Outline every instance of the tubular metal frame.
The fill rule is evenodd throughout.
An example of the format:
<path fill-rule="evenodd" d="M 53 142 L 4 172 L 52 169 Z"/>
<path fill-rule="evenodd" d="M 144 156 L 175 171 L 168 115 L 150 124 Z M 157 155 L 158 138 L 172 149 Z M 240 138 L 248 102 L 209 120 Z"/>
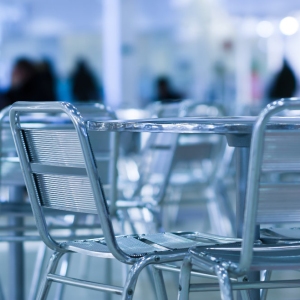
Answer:
<path fill-rule="evenodd" d="M 30 241 L 41 242 L 40 236 L 36 234 L 37 230 L 36 226 L 24 225 L 23 221 L 25 217 L 32 217 L 32 210 L 29 203 L 10 203 L 16 196 L 18 200 L 22 200 L 22 195 L 25 185 L 15 147 L 9 122 L 9 117 L 10 105 L 0 112 L 1 137 L 0 146 L 1 157 L 0 170 L 0 189 L 3 185 L 12 186 L 9 190 L 10 197 L 10 201 L 0 202 L 0 210 L 1 216 L 9 218 L 9 224 L 0 227 L 0 232 L 14 232 L 10 235 L 6 234 L 0 236 L 0 242 L 10 242 L 10 249 L 9 251 L 11 256 L 15 254 L 17 261 L 15 262 L 11 257 L 11 264 L 15 264 L 16 268 L 20 268 L 22 264 L 22 252 L 23 242 Z M 115 114 L 109 109 L 102 104 L 98 103 L 79 103 L 77 104 L 83 117 L 90 119 L 100 118 L 105 120 L 116 119 Z M 37 283 L 41 275 L 41 268 L 46 256 L 46 249 L 42 245 L 37 259 L 30 290 L 29 299 L 35 299 Z M 20 277 L 23 271 L 19 269 L 15 275 L 11 275 L 11 282 L 17 281 L 18 289 L 11 287 L 11 291 L 18 290 L 17 294 L 13 291 L 12 299 L 22 299 L 24 293 L 21 282 L 23 282 Z M 112 184 L 110 191 L 110 199 L 115 199 L 110 202 L 114 205 L 116 198 L 116 175 L 115 166 L 110 163 L 110 181 Z M 69 230 L 73 231 L 84 228 L 86 226 L 67 223 L 66 225 L 58 224 L 60 225 L 51 224 L 50 230 L 65 229 L 67 225 Z M 8 168 L 9 181 L 2 173 L 3 168 L 3 164 L 8 164 L 14 168 Z M 96 238 L 95 234 L 87 235 L 76 235 L 77 239 L 92 238 Z M 43 120 L 44 115 L 39 115 L 36 121 L 34 117 L 31 121 L 29 116 L 25 119 L 29 122 L 34 122 L 39 120 Z M 56 239 L 63 240 L 67 238 L 66 235 L 55 235 Z M 117 149 L 116 141 L 113 137 L 112 142 L 112 149 Z M 55 116 L 60 123 L 61 116 L 59 114 Z M 47 210 L 46 215 L 51 217 L 52 212 Z M 110 151 L 111 156 L 116 155 L 115 151 Z M 12 272 L 15 273 L 15 267 L 11 267 Z M 110 161 L 116 161 L 111 158 Z M 88 226 L 91 229 L 93 225 Z M 20 176 L 16 177 L 20 172 Z M 65 215 L 65 212 L 60 215 Z"/>
<path fill-rule="evenodd" d="M 225 174 L 228 172 L 230 163 L 233 155 L 233 149 L 228 146 L 224 137 L 215 135 L 214 136 L 203 134 L 205 135 L 194 135 L 197 140 L 193 145 L 199 154 L 196 159 L 192 157 L 192 162 L 204 160 L 201 157 L 201 152 L 204 147 L 208 145 L 210 146 L 210 156 L 208 159 L 211 163 L 210 170 L 207 174 L 203 174 L 205 178 L 199 180 L 199 178 L 191 176 L 190 180 L 184 181 L 181 188 L 195 186 L 198 198 L 196 199 L 182 201 L 182 203 L 192 204 L 193 203 L 198 204 L 203 198 L 207 203 L 207 209 L 211 227 L 214 233 L 223 236 L 231 236 L 234 231 L 235 224 L 234 219 L 234 215 L 232 205 L 227 197 L 223 182 Z M 194 101 L 187 100 L 182 103 L 181 111 L 179 115 L 181 117 L 213 117 L 224 116 L 224 109 L 220 106 L 209 105 Z M 176 149 L 180 150 L 180 137 L 185 137 L 189 139 L 193 135 L 187 134 L 179 134 L 179 145 Z M 172 184 L 172 175 L 169 183 L 176 188 L 181 184 L 176 181 Z M 166 205 L 173 203 L 165 201 Z M 201 169 L 206 169 L 203 165 Z M 175 154 L 175 161 L 176 159 L 176 152 Z M 184 141 L 182 146 L 184 147 Z"/>
<path fill-rule="evenodd" d="M 259 199 L 259 187 L 263 158 L 264 140 L 267 123 L 273 115 L 286 109 L 291 110 L 300 110 L 300 99 L 294 98 L 289 99 L 281 99 L 268 104 L 258 117 L 253 129 L 250 151 L 249 169 L 248 173 L 245 214 L 242 243 L 230 244 L 232 245 L 208 247 L 203 251 L 203 248 L 193 247 L 189 250 L 189 255 L 185 258 L 181 269 L 178 298 L 180 300 L 187 300 L 189 292 L 216 290 L 220 290 L 222 300 L 233 300 L 232 290 L 266 289 L 295 287 L 299 287 L 299 280 L 292 280 L 270 281 L 271 270 L 300 270 L 300 241 L 296 239 L 287 240 L 285 235 L 270 240 L 276 244 L 255 242 L 255 234 L 257 222 L 257 215 Z M 202 284 L 191 284 L 189 279 L 191 275 L 192 266 L 195 266 L 198 270 L 218 275 L 219 281 L 219 286 L 213 285 L 209 287 Z M 264 281 L 254 282 L 247 282 L 247 271 L 262 271 L 267 270 Z M 230 278 L 243 278 L 243 283 L 231 283 Z M 267 290 L 261 290 L 261 299 L 265 299 L 267 294 Z M 286 222 L 291 221 L 287 218 Z"/>
<path fill-rule="evenodd" d="M 123 300 L 132 299 L 139 274 L 145 267 L 149 265 L 181 261 L 187 253 L 189 247 L 195 245 L 202 245 L 233 242 L 235 239 L 217 237 L 195 233 L 178 233 L 174 234 L 164 233 L 151 235 L 115 236 L 114 229 L 112 225 L 110 212 L 99 176 L 95 158 L 91 146 L 86 123 L 74 106 L 64 102 L 45 103 L 39 102 L 16 102 L 10 110 L 10 122 L 17 151 L 19 156 L 24 177 L 35 219 L 40 235 L 45 244 L 54 251 L 49 263 L 46 274 L 43 278 L 39 294 L 37 299 L 46 299 L 52 281 L 121 294 Z M 82 152 L 87 176 L 103 232 L 104 238 L 89 240 L 59 243 L 49 233 L 42 205 L 43 193 L 37 192 L 40 188 L 34 179 L 34 167 L 28 153 L 28 140 L 24 140 L 25 136 L 23 131 L 29 128 L 27 124 L 23 125 L 20 118 L 22 114 L 39 112 L 48 113 L 61 112 L 67 114 L 73 125 L 81 149 L 75 149 Z M 121 263 L 132 265 L 124 287 L 110 286 L 62 276 L 54 274 L 60 259 L 64 254 L 74 252 L 93 256 L 118 259 Z M 157 289 L 158 299 L 165 299 L 166 295 L 160 269 L 156 270 L 154 278 Z M 141 245 L 142 251 L 133 245 L 133 251 L 130 245 L 132 240 Z M 142 241 L 146 240 L 151 241 L 150 245 Z M 134 206 L 144 205 L 134 202 Z M 127 209 L 129 204 L 122 206 Z"/>
<path fill-rule="evenodd" d="M 160 207 L 160 211 L 163 217 L 155 219 L 160 220 L 158 228 L 170 228 L 165 225 L 170 223 L 172 218 L 176 219 L 180 204 L 190 204 L 199 203 L 199 198 L 190 200 L 181 201 L 181 194 L 183 189 L 195 186 L 197 190 L 201 194 L 200 198 L 203 198 L 207 201 L 207 209 L 211 226 L 216 234 L 229 236 L 233 233 L 234 224 L 233 211 L 230 203 L 224 194 L 225 190 L 222 180 L 228 168 L 232 154 L 231 148 L 226 145 L 225 138 L 220 136 L 214 136 L 213 142 L 208 135 L 196 135 L 197 143 L 193 142 L 193 146 L 199 147 L 205 144 L 213 145 L 214 152 L 209 160 L 213 161 L 211 171 L 205 179 L 200 183 L 198 178 L 185 180 L 181 183 L 176 181 L 172 182 L 172 177 L 176 171 L 175 163 L 177 150 L 180 150 L 180 138 L 185 136 L 179 133 L 164 133 L 161 140 L 159 138 L 160 133 L 151 132 L 144 149 L 142 149 L 142 166 L 147 165 L 147 153 L 155 150 L 162 151 L 162 155 L 158 156 L 159 162 L 150 162 L 153 164 L 157 163 L 159 169 L 163 163 L 162 181 L 159 184 L 159 192 L 152 197 L 148 197 L 146 200 Z M 158 102 L 152 104 L 149 108 L 154 118 L 177 117 L 203 117 L 223 115 L 223 110 L 219 107 L 213 106 L 190 100 L 182 100 L 184 101 L 166 104 Z M 140 173 L 140 179 L 133 195 L 135 197 L 141 197 L 141 191 L 145 184 L 142 179 L 150 177 L 142 169 Z M 151 185 L 151 182 L 146 181 L 147 185 Z M 221 207 L 225 213 L 226 217 L 221 211 Z M 152 190 L 156 190 L 155 183 Z M 190 133 L 186 136 L 190 139 Z M 221 162 L 222 168 L 218 168 Z M 192 173 L 190 169 L 186 173 Z"/>
<path fill-rule="evenodd" d="M 87 104 L 77 103 L 76 104 L 82 116 L 91 120 L 96 117 L 99 121 L 99 112 L 102 111 L 101 119 L 116 119 L 116 115 L 102 104 L 98 103 L 91 103 Z M 17 206 L 8 202 L 0 203 L 0 213 L 6 216 L 14 216 L 18 217 L 27 216 L 32 216 L 32 212 L 29 203 L 21 203 Z M 5 118 L 8 117 L 11 106 L 8 106 L 0 112 L 1 137 L 0 144 L 0 153 L 2 154 L 2 151 L 16 151 L 14 144 L 10 149 L 6 149 L 9 142 L 6 138 L 4 147 L 3 142 L 3 134 Z M 116 199 L 111 201 L 110 202 L 113 207 L 117 197 L 117 184 L 116 167 L 112 164 L 110 168 L 110 182 L 112 183 L 112 187 L 110 190 L 110 199 Z M 0 242 L 17 242 L 30 240 L 31 241 L 40 241 L 39 235 L 13 236 L 8 236 L 0 235 Z M 36 231 L 36 226 L 23 226 L 25 225 L 17 226 L 12 225 L 10 226 L 1 226 L 0 231 L 16 231 L 21 232 L 30 231 Z M 2 186 L 2 163 L 6 162 L 19 165 L 19 160 L 16 153 L 14 157 L 6 155 L 2 155 L 0 164 L 0 189 Z M 116 156 L 117 154 L 113 152 L 117 147 L 117 143 L 114 136 L 112 140 L 112 150 L 111 155 Z M 51 229 L 60 229 L 64 226 L 57 226 L 53 225 Z M 10 126 L 7 121 L 7 128 L 11 134 Z M 57 236 L 58 240 L 59 239 L 64 237 Z M 116 160 L 113 156 L 111 160 Z M 47 214 L 51 215 L 50 210 Z M 13 140 L 11 136 L 11 141 L 13 144 Z M 74 225 L 74 229 L 76 229 L 76 225 Z M 106 115 L 103 115 L 104 111 Z M 10 183 L 6 184 L 10 186 Z M 9 154 L 14 154 L 10 152 Z"/>

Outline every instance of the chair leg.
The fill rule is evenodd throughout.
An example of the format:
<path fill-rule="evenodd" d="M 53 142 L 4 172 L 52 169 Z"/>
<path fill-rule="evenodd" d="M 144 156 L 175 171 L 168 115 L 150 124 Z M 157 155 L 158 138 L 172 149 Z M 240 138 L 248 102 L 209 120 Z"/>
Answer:
<path fill-rule="evenodd" d="M 138 274 L 140 271 L 138 267 L 137 267 L 135 263 L 131 268 L 127 276 L 123 292 L 122 296 L 122 300 L 132 300 L 135 288 L 137 282 Z"/>
<path fill-rule="evenodd" d="M 249 294 L 249 290 L 243 290 L 239 291 L 241 299 L 242 300 L 251 300 L 251 298 Z"/>
<path fill-rule="evenodd" d="M 67 253 L 64 257 L 62 261 L 61 266 L 59 271 L 59 275 L 64 276 L 66 276 L 68 271 L 69 266 L 71 257 L 70 253 Z M 56 288 L 55 295 L 54 299 L 56 300 L 60 300 L 64 297 L 63 296 L 65 285 L 61 283 L 59 283 Z"/>
<path fill-rule="evenodd" d="M 237 299 L 244 300 L 251 300 L 250 291 L 252 290 L 238 290 L 237 293 Z M 237 280 L 239 282 L 244 282 L 245 278 L 243 275 L 242 277 L 238 277 Z"/>
<path fill-rule="evenodd" d="M 188 300 L 189 296 L 189 291 L 191 272 L 192 265 L 191 263 L 191 259 L 188 255 L 187 257 L 185 257 L 183 261 L 179 278 L 179 285 L 178 300 Z"/>
<path fill-rule="evenodd" d="M 1 281 L 0 282 L 0 300 L 5 300 L 2 288 Z"/>
<path fill-rule="evenodd" d="M 162 271 L 157 269 L 156 268 L 152 266 L 152 270 L 154 279 L 156 293 L 157 299 L 162 300 L 168 300 L 164 282 Z"/>
<path fill-rule="evenodd" d="M 268 289 L 262 289 L 261 292 L 260 300 L 266 300 L 268 291 Z M 264 278 L 263 280 L 265 281 L 269 281 L 271 278 L 272 271 L 268 270 L 269 271 L 265 271 Z"/>
<path fill-rule="evenodd" d="M 131 268 L 127 276 L 126 282 L 124 286 L 122 297 L 122 300 L 132 300 L 134 292 L 138 277 L 141 271 L 147 266 L 153 264 L 164 263 L 168 263 L 178 261 L 182 261 L 184 257 L 184 253 L 175 253 L 171 255 L 170 254 L 166 255 L 156 255 L 146 256 L 137 261 Z"/>
<path fill-rule="evenodd" d="M 108 284 L 112 284 L 113 282 L 113 260 L 111 259 L 106 259 L 105 262 L 105 276 Z M 103 295 L 104 300 L 111 300 L 112 298 L 112 294 L 110 293 L 105 293 L 104 297 Z"/>
<path fill-rule="evenodd" d="M 233 300 L 233 296 L 230 279 L 228 275 L 228 274 L 227 270 L 223 267 L 219 265 L 216 265 L 215 268 L 215 272 L 218 278 L 220 289 L 221 295 L 221 299 L 224 300 Z"/>
<path fill-rule="evenodd" d="M 122 298 L 122 300 L 132 300 L 136 285 L 138 277 L 142 270 L 150 264 L 155 263 L 155 262 L 160 260 L 160 256 L 148 256 L 150 257 L 145 257 L 136 262 L 131 268 L 127 276 L 123 291 Z"/>
<path fill-rule="evenodd" d="M 42 272 L 42 268 L 45 262 L 47 250 L 47 246 L 43 243 L 41 243 L 37 254 L 37 257 L 34 269 L 34 271 L 29 293 L 28 300 L 35 300 L 38 291 L 39 281 L 41 277 Z"/>
<path fill-rule="evenodd" d="M 56 269 L 60 259 L 63 256 L 64 252 L 61 252 L 55 251 L 52 255 L 48 264 L 46 272 L 41 282 L 41 284 L 39 292 L 37 298 L 37 300 L 42 300 L 46 299 L 49 292 L 52 281 L 48 281 L 47 277 L 49 273 L 54 273 Z"/>

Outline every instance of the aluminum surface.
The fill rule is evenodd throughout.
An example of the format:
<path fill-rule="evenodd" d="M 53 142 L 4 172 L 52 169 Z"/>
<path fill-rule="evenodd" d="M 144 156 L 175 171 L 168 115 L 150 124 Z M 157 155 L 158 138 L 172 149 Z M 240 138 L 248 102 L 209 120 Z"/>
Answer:
<path fill-rule="evenodd" d="M 151 264 L 180 261 L 187 252 L 190 245 L 198 245 L 199 243 L 196 239 L 192 239 L 193 234 L 188 232 L 189 239 L 171 235 L 151 236 L 147 241 L 147 235 L 139 237 L 135 236 L 117 237 L 115 234 L 107 201 L 99 174 L 96 160 L 90 142 L 86 123 L 74 106 L 64 102 L 45 103 L 33 102 L 18 102 L 13 105 L 9 115 L 14 139 L 20 160 L 25 181 L 38 229 L 42 239 L 46 245 L 55 251 L 50 260 L 46 273 L 43 278 L 39 294 L 37 299 L 46 299 L 52 281 L 56 281 L 54 274 L 60 259 L 66 252 L 71 251 L 102 257 L 114 257 L 123 263 L 133 265 L 129 271 L 121 299 L 132 300 L 137 279 L 142 269 Z M 104 236 L 104 240 L 98 241 L 74 241 L 69 244 L 62 244 L 54 240 L 49 233 L 44 213 L 43 204 L 53 208 L 66 208 L 84 211 L 86 197 L 92 201 L 87 204 L 89 210 L 93 202 L 97 210 Z M 57 128 L 54 129 L 46 125 L 44 135 L 51 134 L 46 146 L 43 145 L 44 139 L 43 134 L 35 134 L 41 128 L 34 128 L 23 124 L 20 120 L 20 115 L 30 113 L 54 113 L 63 112 L 69 117 L 75 133 L 72 140 L 64 138 L 64 132 Z M 89 286 L 88 281 L 75 282 L 68 278 L 65 280 L 80 286 Z M 84 167 L 86 174 L 80 174 L 82 164 L 79 153 L 83 153 L 84 161 Z M 219 237 L 215 242 L 213 236 L 209 238 L 209 242 L 214 244 L 221 239 Z M 68 150 L 68 154 L 59 155 L 61 148 Z M 30 130 L 30 134 L 23 134 L 25 130 Z M 39 156 L 40 149 L 44 155 Z M 179 249 L 171 248 L 179 245 Z M 60 276 L 57 282 L 62 282 Z M 167 236 L 166 240 L 160 237 Z M 34 135 L 34 140 L 29 139 Z M 79 162 L 75 160 L 79 157 Z"/>
<path fill-rule="evenodd" d="M 300 158 L 298 154 L 300 131 L 297 117 L 288 120 L 272 116 L 286 109 L 289 110 L 300 110 L 300 99 L 282 99 L 269 103 L 257 118 L 253 128 L 249 159 L 249 165 L 245 206 L 245 214 L 242 237 L 242 243 L 223 246 L 214 246 L 204 251 L 200 248 L 191 249 L 189 259 L 201 270 L 219 275 L 221 268 L 223 274 L 219 277 L 219 281 L 222 299 L 233 299 L 231 282 L 226 272 L 235 277 L 247 276 L 249 271 L 276 270 L 300 270 L 300 243 L 296 240 L 292 243 L 279 243 L 275 245 L 268 244 L 260 246 L 254 243 L 256 238 L 257 222 L 266 222 L 270 223 L 299 221 L 299 216 L 300 203 L 298 199 L 300 182 L 295 174 L 287 177 L 285 173 L 295 172 L 299 171 L 299 162 Z M 249 289 L 268 288 L 276 288 L 277 286 L 271 282 L 249 283 Z M 193 290 L 193 285 L 185 282 L 184 276 L 190 267 L 183 265 L 181 273 L 183 277 L 181 282 L 186 284 L 185 289 Z M 293 285 L 292 280 L 281 282 L 281 287 L 288 287 Z M 269 234 L 276 236 L 276 232 Z M 251 271 L 248 275 L 255 275 Z"/>
<path fill-rule="evenodd" d="M 207 133 L 230 134 L 250 134 L 252 131 L 255 120 L 256 122 L 256 117 L 247 116 L 243 117 L 200 117 L 170 118 L 147 119 L 124 121 L 119 120 L 99 122 L 97 121 L 87 121 L 87 126 L 89 130 L 98 131 L 116 131 L 120 132 L 124 131 L 139 132 L 165 132 L 188 133 Z M 270 121 L 267 127 L 268 130 L 277 131 L 275 130 L 295 131 L 300 130 L 300 117 L 273 117 Z"/>

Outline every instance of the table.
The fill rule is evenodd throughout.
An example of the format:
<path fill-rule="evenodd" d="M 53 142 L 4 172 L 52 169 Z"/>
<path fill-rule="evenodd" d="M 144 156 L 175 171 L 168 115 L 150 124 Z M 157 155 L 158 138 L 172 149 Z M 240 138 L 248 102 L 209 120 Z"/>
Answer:
<path fill-rule="evenodd" d="M 247 183 L 249 157 L 252 129 L 257 117 L 216 117 L 212 118 L 204 117 L 203 118 L 197 117 L 193 118 L 189 117 L 181 118 L 166 118 L 117 121 L 87 121 L 88 130 L 93 131 L 133 132 L 146 132 L 161 133 L 165 132 L 182 133 L 217 134 L 225 135 L 229 146 L 236 147 L 237 172 L 236 181 L 237 191 L 236 200 L 236 230 L 237 237 L 242 237 L 243 221 Z M 284 131 L 300 130 L 300 117 L 289 118 L 283 117 L 273 117 L 267 125 L 267 129 L 273 131 L 279 130 Z M 249 280 L 260 280 L 260 272 L 252 272 L 249 275 Z M 251 291 L 254 299 L 259 299 L 259 290 Z M 256 237 L 259 238 L 259 225 L 256 231 Z"/>
<path fill-rule="evenodd" d="M 129 120 L 119 121 L 121 120 L 103 121 L 87 121 L 88 130 L 93 131 L 133 132 L 151 132 L 156 133 L 160 132 L 214 134 L 218 134 L 225 135 L 229 146 L 236 147 L 237 168 L 237 185 L 238 189 L 237 196 L 237 236 L 241 238 L 243 223 L 244 204 L 245 198 L 247 174 L 248 170 L 249 152 L 252 128 L 257 117 L 216 117 L 212 118 L 206 117 L 165 118 L 149 119 Z M 300 129 L 300 117 L 273 117 L 266 128 L 269 130 L 281 130 L 291 131 Z"/>

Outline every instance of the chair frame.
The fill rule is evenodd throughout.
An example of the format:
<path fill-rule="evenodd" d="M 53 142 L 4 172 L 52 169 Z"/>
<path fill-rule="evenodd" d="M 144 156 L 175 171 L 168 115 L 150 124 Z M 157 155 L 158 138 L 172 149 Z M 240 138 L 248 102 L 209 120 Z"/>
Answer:
<path fill-rule="evenodd" d="M 50 286 L 53 281 L 102 291 L 116 293 L 122 296 L 122 300 L 128 300 L 132 299 L 139 274 L 147 265 L 181 261 L 187 253 L 188 248 L 175 248 L 170 250 L 147 253 L 142 253 L 139 255 L 131 255 L 122 250 L 118 244 L 111 221 L 110 212 L 98 173 L 95 158 L 91 148 L 89 137 L 85 122 L 78 111 L 72 104 L 64 102 L 17 102 L 11 107 L 10 114 L 10 122 L 16 147 L 20 160 L 23 174 L 30 199 L 36 223 L 41 237 L 45 244 L 54 251 L 49 263 L 45 276 L 43 278 L 38 297 L 37 299 L 45 299 L 49 293 Z M 110 252 L 97 252 L 97 255 L 86 251 L 86 255 L 92 255 L 105 258 L 115 258 L 121 262 L 132 266 L 128 274 L 124 287 L 106 285 L 54 274 L 60 259 L 65 253 L 76 252 L 76 247 L 65 248 L 65 243 L 59 243 L 50 236 L 42 207 L 37 192 L 30 161 L 22 137 L 22 130 L 27 128 L 22 127 L 20 121 L 20 114 L 25 113 L 36 113 L 40 112 L 46 112 L 48 113 L 61 112 L 66 114 L 72 122 L 79 140 L 84 160 L 87 176 L 89 180 L 97 211 L 101 224 L 106 245 Z M 160 299 L 167 299 L 165 288 L 163 282 L 161 270 L 155 270 L 154 274 L 157 296 Z M 224 238 L 224 242 L 230 241 L 231 239 Z M 217 238 L 215 242 L 219 242 L 222 240 Z M 209 241 L 214 243 L 211 236 Z"/>
<path fill-rule="evenodd" d="M 191 248 L 182 265 L 180 277 L 180 287 L 178 295 L 179 300 L 187 300 L 189 292 L 221 290 L 221 294 L 222 300 L 229 300 L 233 299 L 232 290 L 265 289 L 295 287 L 299 287 L 300 280 L 288 280 L 270 281 L 271 270 L 299 270 L 300 266 L 300 241 L 294 240 L 289 242 L 287 241 L 280 244 L 263 244 L 259 241 L 255 241 L 256 221 L 259 199 L 259 187 L 261 167 L 263 160 L 264 140 L 267 123 L 273 115 L 284 110 L 300 110 L 300 99 L 294 98 L 282 99 L 268 104 L 258 117 L 253 129 L 250 151 L 249 167 L 247 183 L 246 201 L 242 244 L 237 243 L 223 247 L 208 247 L 204 250 L 196 247 Z M 210 287 L 206 287 L 201 284 L 190 284 L 191 269 L 193 265 L 200 271 L 216 274 L 219 280 L 219 286 L 213 283 Z M 230 282 L 234 278 L 242 279 L 250 270 L 267 270 L 264 281 L 256 282 Z M 284 262 L 271 263 L 265 262 L 259 257 L 264 254 L 276 259 L 280 256 L 290 259 L 289 264 Z M 236 258 L 237 263 L 232 262 L 227 258 L 222 258 L 222 255 Z M 265 299 L 267 294 L 267 290 L 261 290 L 261 299 Z M 243 294 L 246 300 L 248 295 Z M 257 261 L 253 265 L 253 259 Z M 293 261 L 293 255 L 296 259 Z"/>

